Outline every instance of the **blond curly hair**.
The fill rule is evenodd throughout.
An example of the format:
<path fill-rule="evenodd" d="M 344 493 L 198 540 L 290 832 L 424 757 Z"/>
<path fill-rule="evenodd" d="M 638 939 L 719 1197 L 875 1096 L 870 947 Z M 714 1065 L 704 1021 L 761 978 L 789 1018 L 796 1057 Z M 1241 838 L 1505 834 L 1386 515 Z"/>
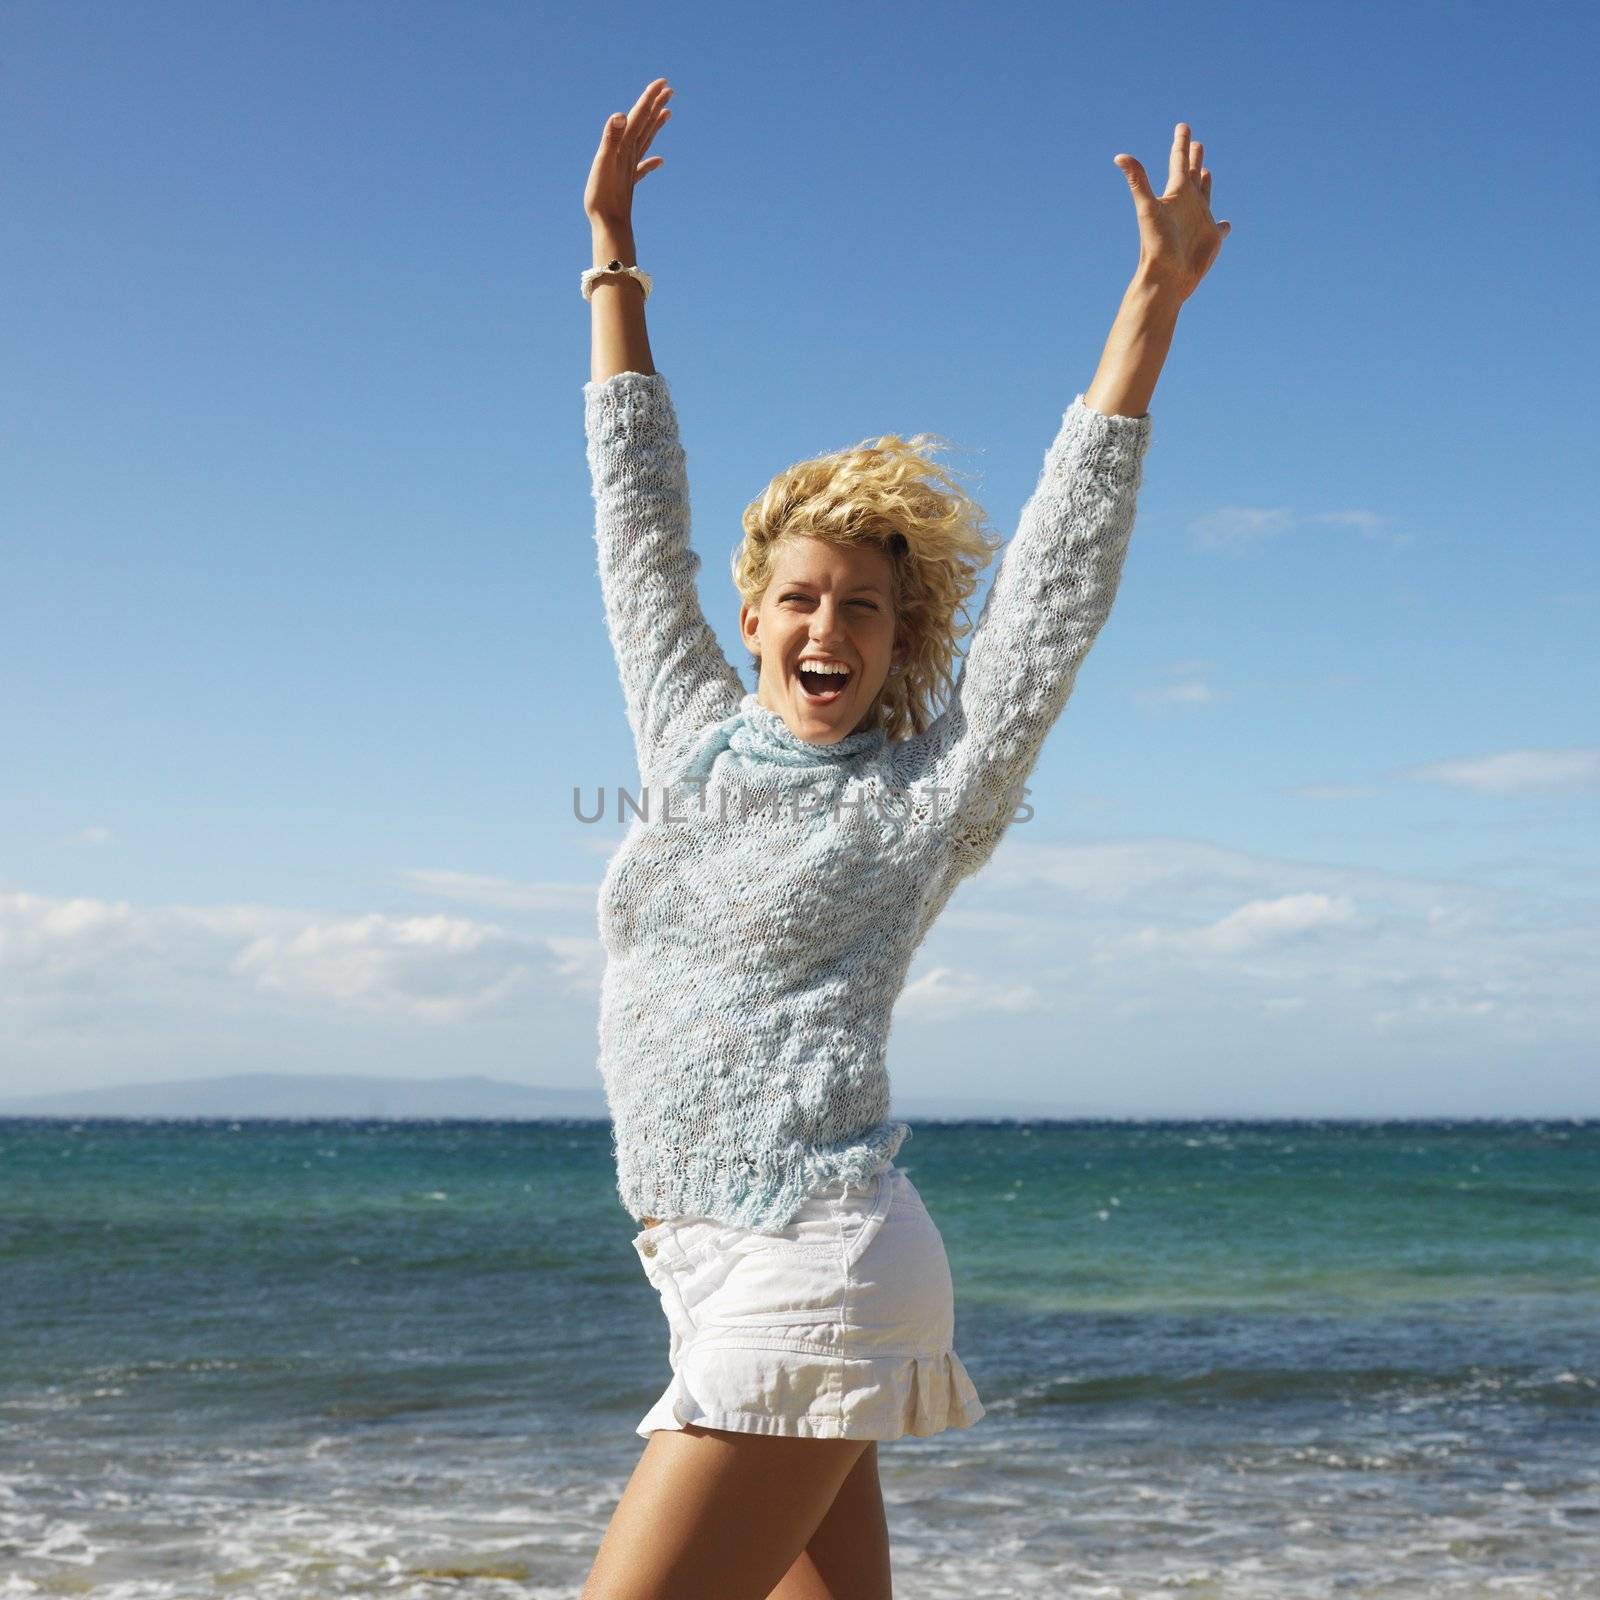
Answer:
<path fill-rule="evenodd" d="M 773 577 L 779 545 L 785 538 L 810 535 L 837 545 L 873 543 L 890 557 L 897 643 L 905 643 L 902 671 L 887 678 L 866 726 L 882 725 L 891 740 L 924 731 L 937 713 L 935 704 L 953 689 L 956 645 L 972 628 L 965 604 L 1004 539 L 986 530 L 985 512 L 957 483 L 951 469 L 932 459 L 931 451 L 950 448 L 941 435 L 920 432 L 908 439 L 889 434 L 795 464 L 776 476 L 742 514 L 743 537 L 731 560 L 733 582 L 745 604 L 758 609 Z M 759 683 L 759 656 L 753 666 Z"/>

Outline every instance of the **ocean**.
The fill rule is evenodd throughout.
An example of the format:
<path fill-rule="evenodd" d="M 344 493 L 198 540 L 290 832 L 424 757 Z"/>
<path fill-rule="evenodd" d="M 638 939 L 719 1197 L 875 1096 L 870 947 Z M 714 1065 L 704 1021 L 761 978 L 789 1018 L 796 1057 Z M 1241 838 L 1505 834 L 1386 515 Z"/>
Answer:
<path fill-rule="evenodd" d="M 957 1290 L 956 1345 L 989 1411 L 973 1428 L 879 1445 L 898 1600 L 988 1597 L 1549 1597 L 1600 1597 L 1600 1121 L 1283 1121 L 917 1122 L 899 1155 L 944 1235 Z M 667 1325 L 629 1241 L 637 1229 L 616 1198 L 606 1122 L 10 1120 L 0 1121 L 0 1596 L 443 1596 L 574 1600 L 644 1440 L 631 1430 L 667 1384 Z"/>

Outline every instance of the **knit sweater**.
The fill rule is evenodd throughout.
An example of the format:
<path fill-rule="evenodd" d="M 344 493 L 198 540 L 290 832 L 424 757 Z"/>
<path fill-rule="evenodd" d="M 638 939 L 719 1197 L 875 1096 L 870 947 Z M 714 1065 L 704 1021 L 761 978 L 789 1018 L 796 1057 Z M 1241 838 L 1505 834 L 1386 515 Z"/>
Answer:
<path fill-rule="evenodd" d="M 639 775 L 630 827 L 605 870 L 597 908 L 606 961 L 600 996 L 599 1067 L 611 1116 L 619 1198 L 634 1219 L 697 1215 L 768 1233 L 785 1228 L 815 1188 L 844 1178 L 859 1183 L 889 1164 L 912 1130 L 891 1117 L 887 1056 L 892 1010 L 918 946 L 957 885 L 989 859 L 1022 801 L 1025 781 L 1113 604 L 1132 527 L 1151 419 L 1103 415 L 1074 397 L 986 596 L 949 701 L 923 733 L 890 741 L 882 728 L 853 732 L 830 744 L 803 740 L 741 684 L 700 609 L 684 454 L 666 378 L 626 371 L 583 388 L 600 584 Z"/>

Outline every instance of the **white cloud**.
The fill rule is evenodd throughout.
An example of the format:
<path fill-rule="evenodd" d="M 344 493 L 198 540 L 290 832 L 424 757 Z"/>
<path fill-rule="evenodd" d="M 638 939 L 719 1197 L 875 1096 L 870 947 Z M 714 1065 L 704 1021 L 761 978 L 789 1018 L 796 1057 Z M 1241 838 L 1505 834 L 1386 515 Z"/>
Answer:
<path fill-rule="evenodd" d="M 1135 691 L 1134 698 L 1147 703 L 1203 704 L 1226 698 L 1224 694 L 1199 681 L 1192 680 L 1146 690 Z"/>
<path fill-rule="evenodd" d="M 626 830 L 613 822 L 608 828 L 592 827 L 577 839 L 576 848 L 582 852 L 603 859 L 608 859 L 622 843 Z"/>
<path fill-rule="evenodd" d="M 1340 527 L 1351 527 L 1370 540 L 1383 539 L 1394 545 L 1406 545 L 1413 542 L 1413 535 L 1394 528 L 1391 518 L 1369 511 L 1352 509 L 1312 514 L 1304 520 Z"/>
<path fill-rule="evenodd" d="M 1406 770 L 1405 776 L 1487 794 L 1513 794 L 1536 790 L 1600 791 L 1600 746 L 1564 748 L 1536 748 L 1505 751 L 1483 757 L 1425 763 Z"/>
<path fill-rule="evenodd" d="M 1174 1038 L 1222 1043 L 1246 1053 L 1249 1016 L 1297 1016 L 1308 1048 L 1341 1038 L 1353 1064 L 1376 1035 L 1405 1026 L 1440 1031 L 1478 1053 L 1491 1052 L 1508 1072 L 1528 1050 L 1600 1036 L 1600 1008 L 1592 978 L 1600 960 L 1600 907 L 1590 898 L 1232 850 L 1203 841 L 1158 837 L 1033 843 L 1013 831 L 981 874 L 963 884 L 928 938 L 926 959 L 950 966 L 958 950 L 968 984 L 1025 983 L 1039 995 L 1042 1011 L 1087 1019 L 1143 1013 L 1158 1018 Z"/>
<path fill-rule="evenodd" d="M 263 987 L 293 996 L 318 998 L 364 1009 L 404 1012 L 426 1022 L 453 1022 L 496 1003 L 531 982 L 538 967 L 551 967 L 548 949 L 535 953 L 529 942 L 498 927 L 440 915 L 398 918 L 375 913 L 353 918 L 315 923 L 290 934 L 266 933 L 252 940 L 231 960 L 230 969 Z"/>
<path fill-rule="evenodd" d="M 112 840 L 112 832 L 110 828 L 102 825 L 91 825 L 80 830 L 76 833 L 66 836 L 64 842 L 70 845 L 79 845 L 89 847 L 97 847 L 107 845 Z"/>
<path fill-rule="evenodd" d="M 1189 524 L 1195 547 L 1240 554 L 1274 540 L 1302 525 L 1317 525 L 1353 529 L 1368 540 L 1382 540 L 1392 546 L 1404 546 L 1413 542 L 1413 535 L 1394 528 L 1391 519 L 1369 510 L 1351 509 L 1297 515 L 1287 507 L 1264 508 L 1228 505 L 1197 517 Z"/>
<path fill-rule="evenodd" d="M 594 910 L 598 885 L 546 880 L 518 880 L 498 876 L 441 869 L 403 869 L 392 875 L 399 883 L 423 895 L 520 912 L 580 913 Z"/>
<path fill-rule="evenodd" d="M 1261 1005 L 1263 1012 L 1272 1015 L 1289 1015 L 1303 1010 L 1306 1004 L 1306 997 L 1301 995 L 1267 996 L 1262 998 Z"/>
<path fill-rule="evenodd" d="M 1294 526 L 1292 514 L 1285 508 L 1255 508 L 1236 506 L 1225 506 L 1194 519 L 1189 526 L 1198 548 L 1226 550 L 1237 554 L 1277 536 Z"/>
<path fill-rule="evenodd" d="M 1032 984 L 1024 983 L 996 984 L 973 973 L 938 965 L 919 978 L 906 983 L 896 1007 L 896 1015 L 930 1018 L 948 1018 L 956 1015 L 992 1012 L 1019 1013 L 1038 1009 L 1042 999 Z"/>
<path fill-rule="evenodd" d="M 1232 884 L 1248 890 L 1265 882 L 1264 858 L 1202 841 L 1162 837 L 1116 838 L 1084 843 L 1032 843 L 1021 837 L 1023 829 L 1014 826 L 980 876 L 968 881 L 960 893 L 967 897 L 982 896 L 982 904 L 1035 889 L 1061 893 L 1070 900 L 1111 907 L 1128 905 L 1155 890 L 1183 892 L 1191 887 Z M 1312 876 L 1314 869 L 1304 868 L 1303 887 L 1318 887 Z M 1293 874 L 1297 869 L 1294 863 L 1283 863 L 1284 873 Z"/>
<path fill-rule="evenodd" d="M 1370 919 L 1359 918 L 1353 899 L 1345 895 L 1301 893 L 1249 902 L 1211 922 L 1192 929 L 1150 926 L 1132 936 L 1132 943 L 1141 949 L 1178 948 L 1219 955 L 1231 955 L 1299 939 L 1328 929 L 1351 930 L 1373 925 Z"/>
<path fill-rule="evenodd" d="M 352 917 L 257 905 L 143 907 L 89 898 L 58 899 L 22 892 L 0 893 L 0 1011 L 22 1016 L 34 1027 L 82 1030 L 124 1011 L 147 1016 L 165 1007 L 172 1028 L 181 1030 L 186 1013 L 240 1005 L 251 993 L 429 1022 L 450 1022 L 500 1005 L 526 989 L 543 990 L 554 997 L 591 986 L 583 965 L 564 942 L 461 917 L 366 914 Z"/>
<path fill-rule="evenodd" d="M 1306 784 L 1290 787 L 1285 791 L 1300 798 L 1319 800 L 1338 800 L 1370 798 L 1380 792 L 1375 787 L 1361 785 L 1328 783 L 1330 784 Z"/>
<path fill-rule="evenodd" d="M 574 990 L 583 990 L 598 994 L 605 967 L 605 951 L 598 937 L 546 935 L 545 942 L 556 957 L 556 970 L 569 981 Z"/>
<path fill-rule="evenodd" d="M 10 977 L 31 975 L 40 979 L 66 976 L 139 947 L 147 941 L 129 902 L 110 902 L 88 898 L 58 900 L 22 892 L 0 892 L 0 968 Z M 0 987 L 0 1000 L 14 1001 L 19 992 L 11 981 Z"/>
<path fill-rule="evenodd" d="M 1373 1014 L 1374 1025 L 1381 1029 L 1429 1019 L 1448 1021 L 1487 1019 L 1493 1015 L 1498 1003 L 1495 999 L 1451 994 L 1415 996 L 1406 1007 L 1380 1009 Z"/>
<path fill-rule="evenodd" d="M 1062 1073 L 1110 1071 L 1126 1103 L 1182 1115 L 1229 1103 L 1262 1112 L 1472 1114 L 1570 1107 L 1591 1080 L 1600 1013 L 1592 976 L 1600 962 L 1600 905 L 1580 870 L 1482 883 L 1255 852 L 1177 836 L 1048 841 L 1017 827 L 980 875 L 963 883 L 928 937 L 896 1010 L 898 1085 L 981 1061 L 987 1086 L 1028 1099 L 1083 1086 Z M 455 1070 L 499 1056 L 518 1072 L 532 1055 L 574 1078 L 592 1069 L 595 996 L 604 965 L 595 927 L 594 887 L 424 869 L 401 876 L 420 892 L 462 901 L 462 910 L 339 912 L 251 903 L 146 906 L 124 900 L 0 893 L 0 1057 L 28 1078 L 3 1085 L 18 1092 L 113 1070 L 145 1077 L 228 1067 L 343 1069 L 352 1049 L 376 1048 L 396 1071 Z M 488 916 L 464 908 L 473 899 L 494 907 Z"/>
<path fill-rule="evenodd" d="M 1529 876 L 1541 879 L 1553 888 L 1558 889 L 1592 883 L 1600 884 L 1600 868 L 1569 859 L 1546 857 L 1519 856 L 1479 859 L 1472 864 L 1473 873 L 1480 876 L 1492 875 Z"/>

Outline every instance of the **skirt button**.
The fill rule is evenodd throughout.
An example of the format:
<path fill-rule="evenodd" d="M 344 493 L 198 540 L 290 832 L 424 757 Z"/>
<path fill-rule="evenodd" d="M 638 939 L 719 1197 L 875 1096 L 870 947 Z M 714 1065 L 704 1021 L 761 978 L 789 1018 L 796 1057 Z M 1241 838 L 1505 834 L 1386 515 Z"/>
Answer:
<path fill-rule="evenodd" d="M 656 1243 L 653 1241 L 645 1241 L 641 1247 L 643 1254 L 648 1257 L 653 1257 L 656 1253 Z"/>

